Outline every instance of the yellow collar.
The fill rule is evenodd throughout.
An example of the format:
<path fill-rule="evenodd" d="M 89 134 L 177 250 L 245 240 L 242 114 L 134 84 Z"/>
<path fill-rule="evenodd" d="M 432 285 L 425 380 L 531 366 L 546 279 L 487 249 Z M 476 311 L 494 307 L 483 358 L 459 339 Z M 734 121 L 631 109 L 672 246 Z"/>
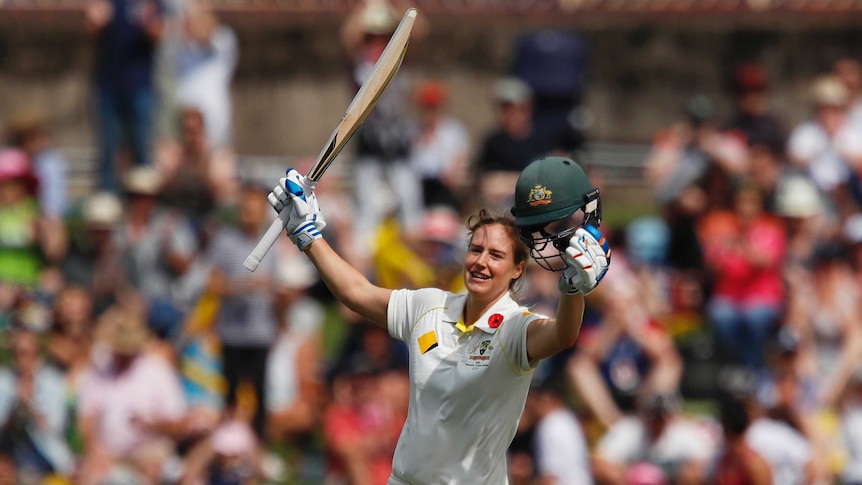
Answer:
<path fill-rule="evenodd" d="M 461 317 L 455 325 L 456 328 L 460 330 L 462 334 L 467 333 L 473 330 L 475 326 L 475 323 L 471 324 L 469 327 L 465 325 L 463 317 Z"/>

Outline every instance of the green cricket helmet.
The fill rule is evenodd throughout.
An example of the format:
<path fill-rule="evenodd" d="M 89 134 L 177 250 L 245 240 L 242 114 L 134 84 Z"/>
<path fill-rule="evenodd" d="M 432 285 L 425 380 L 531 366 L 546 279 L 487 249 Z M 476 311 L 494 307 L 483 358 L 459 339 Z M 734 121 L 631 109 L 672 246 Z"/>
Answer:
<path fill-rule="evenodd" d="M 565 251 L 572 236 L 579 227 L 590 225 L 598 227 L 601 221 L 600 191 L 592 185 L 583 169 L 574 161 L 566 157 L 552 156 L 538 159 L 530 163 L 521 173 L 517 181 L 515 193 L 515 204 L 511 210 L 522 239 L 530 248 L 532 257 L 541 267 L 553 271 L 560 271 L 565 268 Z"/>

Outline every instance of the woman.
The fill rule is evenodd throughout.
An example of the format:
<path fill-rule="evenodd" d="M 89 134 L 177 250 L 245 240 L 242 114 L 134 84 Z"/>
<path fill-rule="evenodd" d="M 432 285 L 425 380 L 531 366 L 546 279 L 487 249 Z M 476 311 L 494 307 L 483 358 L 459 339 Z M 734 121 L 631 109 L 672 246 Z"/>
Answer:
<path fill-rule="evenodd" d="M 610 252 L 600 233 L 593 227 L 577 229 L 565 250 L 567 266 L 560 284 L 563 294 L 554 319 L 535 314 L 513 300 L 511 291 L 523 274 L 529 253 L 519 236 L 519 229 L 512 220 L 481 211 L 469 223 L 470 237 L 463 269 L 466 294 L 455 294 L 438 289 L 392 290 L 375 286 L 339 256 L 319 234 L 324 225 L 313 191 L 313 185 L 292 168 L 268 197 L 276 211 L 290 210 L 285 230 L 293 242 L 310 258 L 327 286 L 341 302 L 410 347 L 410 399 L 408 415 L 395 451 L 389 485 L 439 483 L 507 483 L 505 452 L 514 435 L 523 410 L 533 371 L 540 361 L 576 343 L 584 311 L 584 295 L 594 289 L 608 267 Z"/>

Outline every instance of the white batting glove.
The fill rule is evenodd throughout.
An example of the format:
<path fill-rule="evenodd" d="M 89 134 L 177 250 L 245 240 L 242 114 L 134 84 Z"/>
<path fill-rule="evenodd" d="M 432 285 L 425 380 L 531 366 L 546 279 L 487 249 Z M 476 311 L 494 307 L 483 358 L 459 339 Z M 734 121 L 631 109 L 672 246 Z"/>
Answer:
<path fill-rule="evenodd" d="M 273 208 L 280 213 L 285 210 L 289 210 L 289 217 L 285 223 L 285 232 L 294 244 L 302 251 L 306 250 L 311 243 L 322 237 L 321 233 L 326 223 L 320 211 L 313 189 L 316 184 L 312 182 L 292 168 L 286 171 L 286 175 L 267 197 Z"/>
<path fill-rule="evenodd" d="M 569 246 L 566 250 L 566 258 L 567 266 L 563 271 L 559 281 L 559 289 L 563 294 L 572 295 L 579 293 L 586 295 L 592 292 L 607 272 L 610 262 L 611 250 L 606 240 L 596 227 L 587 224 L 584 228 L 578 228 L 569 242 Z"/>

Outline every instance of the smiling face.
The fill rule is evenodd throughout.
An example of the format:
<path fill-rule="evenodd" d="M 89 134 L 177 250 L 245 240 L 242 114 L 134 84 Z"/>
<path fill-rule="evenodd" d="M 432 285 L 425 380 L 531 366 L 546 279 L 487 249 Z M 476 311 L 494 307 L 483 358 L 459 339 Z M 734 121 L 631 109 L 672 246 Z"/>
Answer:
<path fill-rule="evenodd" d="M 480 226 L 473 231 L 466 257 L 464 268 L 465 285 L 471 297 L 486 304 L 492 303 L 509 290 L 514 281 L 521 276 L 526 262 L 518 248 L 517 237 L 514 232 L 500 223 L 492 223 Z"/>

